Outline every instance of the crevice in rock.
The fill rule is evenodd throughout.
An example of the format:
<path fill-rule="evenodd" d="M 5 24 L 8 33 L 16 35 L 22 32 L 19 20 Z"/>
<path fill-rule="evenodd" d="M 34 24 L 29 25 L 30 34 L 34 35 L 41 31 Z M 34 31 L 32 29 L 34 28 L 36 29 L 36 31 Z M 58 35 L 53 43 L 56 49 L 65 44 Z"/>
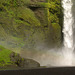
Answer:
<path fill-rule="evenodd" d="M 39 7 L 33 7 L 29 6 L 29 7 L 32 11 L 36 11 Z"/>
<path fill-rule="evenodd" d="M 3 11 L 3 8 L 0 8 L 0 11 Z"/>
<path fill-rule="evenodd" d="M 24 19 L 23 18 L 19 18 L 19 20 L 24 21 Z"/>
<path fill-rule="evenodd" d="M 6 3 L 2 3 L 3 6 L 10 6 Z"/>

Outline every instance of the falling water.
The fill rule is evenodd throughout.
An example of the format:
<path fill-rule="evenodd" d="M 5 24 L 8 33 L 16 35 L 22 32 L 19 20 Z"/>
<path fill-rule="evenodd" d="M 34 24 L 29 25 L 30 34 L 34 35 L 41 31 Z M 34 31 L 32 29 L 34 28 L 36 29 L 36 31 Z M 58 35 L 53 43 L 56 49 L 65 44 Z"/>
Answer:
<path fill-rule="evenodd" d="M 72 66 L 72 62 L 73 54 L 72 55 L 73 49 L 73 20 L 72 11 L 72 7 L 73 3 L 72 5 L 72 0 L 62 0 L 62 6 L 64 10 L 63 12 L 64 14 L 64 18 L 63 27 L 64 39 L 64 43 L 63 41 L 64 45 L 63 53 L 64 57 L 64 63 L 65 61 L 64 65 L 68 66 L 66 65 Z"/>

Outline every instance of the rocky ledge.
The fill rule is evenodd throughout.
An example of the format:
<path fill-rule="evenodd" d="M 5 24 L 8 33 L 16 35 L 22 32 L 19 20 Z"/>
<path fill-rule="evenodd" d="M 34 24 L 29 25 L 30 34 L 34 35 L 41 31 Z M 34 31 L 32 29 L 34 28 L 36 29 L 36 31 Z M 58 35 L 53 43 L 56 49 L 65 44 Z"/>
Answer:
<path fill-rule="evenodd" d="M 22 58 L 20 55 L 13 52 L 10 54 L 10 58 L 14 65 L 15 64 L 17 67 L 22 68 L 36 68 L 40 67 L 40 64 L 36 61 L 32 59 Z"/>

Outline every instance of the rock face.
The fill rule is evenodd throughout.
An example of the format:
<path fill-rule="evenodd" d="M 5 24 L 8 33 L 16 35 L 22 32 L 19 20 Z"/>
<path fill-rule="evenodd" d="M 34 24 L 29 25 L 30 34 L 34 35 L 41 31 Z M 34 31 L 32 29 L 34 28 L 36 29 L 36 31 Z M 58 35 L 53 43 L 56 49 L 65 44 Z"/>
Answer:
<path fill-rule="evenodd" d="M 48 0 L 13 0 L 15 1 L 11 0 L 0 0 L 0 45 L 5 46 L 10 49 L 13 48 L 13 49 L 20 48 L 27 49 L 25 48 L 33 49 L 42 47 L 42 48 L 46 47 L 44 48 L 56 47 L 60 46 L 61 42 L 61 25 L 59 25 L 60 9 L 58 6 L 60 5 L 59 1 L 53 0 L 54 1 L 49 0 L 49 3 Z M 54 8 L 50 8 L 48 7 L 50 4 L 54 6 Z M 55 8 L 56 6 L 57 8 L 57 9 Z M 32 5 L 34 6 L 31 6 Z M 59 13 L 56 13 L 57 12 Z"/>
<path fill-rule="evenodd" d="M 48 50 L 46 49 L 50 50 L 50 48 L 58 47 L 60 46 L 62 41 L 61 42 L 62 37 L 61 34 L 62 20 L 62 16 L 60 15 L 61 13 L 60 8 L 61 10 L 60 1 L 61 0 L 0 0 L 0 45 L 2 46 L 6 48 L 6 49 L 3 48 L 5 50 L 2 51 L 2 48 L 1 46 L 0 52 L 1 50 L 2 52 L 2 53 L 0 53 L 4 58 L 1 59 L 4 59 L 0 61 L 0 66 L 4 61 L 2 61 L 5 60 L 6 64 L 10 62 L 11 68 L 15 63 L 18 67 L 31 68 L 38 67 L 41 65 L 38 62 L 33 60 L 34 59 L 21 58 L 19 54 L 12 53 L 10 51 L 9 50 L 11 50 L 12 51 L 17 51 L 17 53 L 23 52 L 21 51 L 24 50 L 29 50 L 31 52 L 36 54 L 37 53 L 31 51 L 34 50 L 45 50 L 43 49 Z M 7 56 L 6 54 L 5 56 L 6 52 L 7 52 L 7 55 L 9 51 L 9 54 L 11 53 L 10 59 L 8 55 Z M 5 59 L 6 57 L 8 59 L 6 60 Z M 11 63 L 12 60 L 13 64 Z M 7 51 L 7 49 L 10 49 L 8 50 L 8 51 Z M 28 54 L 30 54 L 32 56 L 29 52 Z M 11 61 L 10 60 L 11 57 Z M 2 54 L 3 52 L 3 55 Z"/>
<path fill-rule="evenodd" d="M 23 68 L 27 68 L 25 69 L 30 68 L 36 68 L 40 67 L 40 64 L 32 59 L 29 59 L 21 58 L 19 54 L 15 54 L 13 51 L 10 55 L 10 58 L 13 63 L 14 65 L 15 63 L 18 67 Z"/>
<path fill-rule="evenodd" d="M 31 0 L 31 2 L 46 2 L 48 0 Z"/>

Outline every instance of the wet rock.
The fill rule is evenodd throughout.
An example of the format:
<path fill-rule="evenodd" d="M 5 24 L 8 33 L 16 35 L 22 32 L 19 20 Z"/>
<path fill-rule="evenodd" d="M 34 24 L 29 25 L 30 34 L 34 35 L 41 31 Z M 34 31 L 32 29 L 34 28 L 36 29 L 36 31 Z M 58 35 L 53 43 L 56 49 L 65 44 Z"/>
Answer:
<path fill-rule="evenodd" d="M 14 65 L 15 63 L 18 67 L 25 68 L 35 68 L 40 67 L 40 64 L 36 61 L 32 59 L 22 58 L 21 59 L 20 55 L 13 52 L 12 52 L 10 56 L 10 58 L 13 63 Z"/>

